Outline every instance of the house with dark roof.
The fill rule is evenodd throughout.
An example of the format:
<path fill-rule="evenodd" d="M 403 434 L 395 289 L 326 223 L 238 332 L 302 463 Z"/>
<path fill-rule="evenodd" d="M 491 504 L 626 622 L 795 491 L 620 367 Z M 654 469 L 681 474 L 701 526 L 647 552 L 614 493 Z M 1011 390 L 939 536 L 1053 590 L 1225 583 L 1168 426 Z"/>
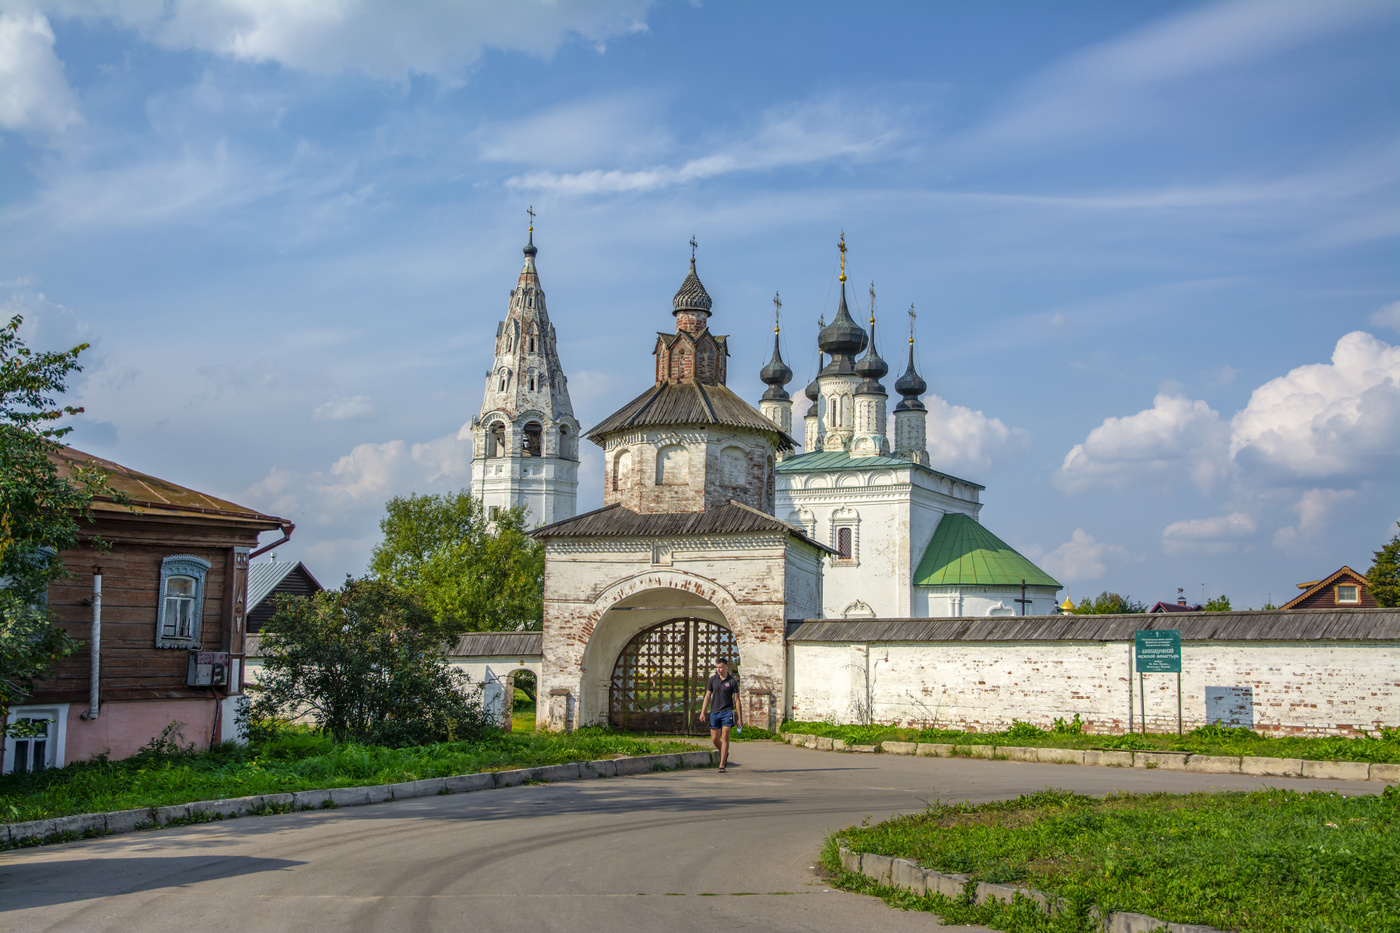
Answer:
<path fill-rule="evenodd" d="M 246 631 L 250 634 L 260 632 L 264 624 L 274 613 L 278 596 L 310 596 L 325 589 L 302 562 L 280 561 L 274 560 L 250 563 L 248 574 L 248 586 Z"/>
<path fill-rule="evenodd" d="M 1378 604 L 1369 592 L 1366 577 L 1346 565 L 1322 579 L 1296 584 L 1302 592 L 1279 608 L 1284 610 L 1305 609 L 1337 609 L 1376 608 Z"/>
<path fill-rule="evenodd" d="M 59 626 L 82 645 L 59 662 L 9 714 L 10 722 L 27 721 L 40 731 L 39 736 L 4 740 L 2 768 L 7 772 L 57 767 L 98 754 L 126 758 L 174 725 L 178 740 L 203 747 L 238 738 L 249 560 L 259 553 L 259 535 L 279 532 L 282 536 L 262 551 L 288 540 L 293 523 L 71 448 L 50 455 L 61 473 L 71 474 L 76 465 L 90 464 L 107 471 L 110 487 L 124 498 L 96 495 L 91 506 L 92 522 L 82 522 L 80 544 L 56 556 L 68 573 L 50 586 L 47 603 Z"/>

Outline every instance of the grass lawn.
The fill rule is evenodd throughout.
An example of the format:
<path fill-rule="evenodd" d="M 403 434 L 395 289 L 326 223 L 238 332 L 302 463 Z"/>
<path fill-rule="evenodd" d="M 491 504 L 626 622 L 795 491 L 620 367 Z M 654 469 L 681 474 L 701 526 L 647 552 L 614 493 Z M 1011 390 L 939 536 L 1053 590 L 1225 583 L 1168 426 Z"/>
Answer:
<path fill-rule="evenodd" d="M 1382 729 L 1361 737 L 1269 737 L 1249 730 L 1206 726 L 1182 736 L 1161 733 L 1114 735 L 1095 735 L 1075 733 L 1073 725 L 1064 726 L 1061 731 L 1043 730 L 1026 723 L 1017 723 L 1009 731 L 990 733 L 972 733 L 955 730 L 901 728 L 881 725 L 865 726 L 835 725 L 828 722 L 784 722 L 780 732 L 816 735 L 842 739 L 849 744 L 877 745 L 884 741 L 894 741 L 978 745 L 1036 746 L 1081 749 L 1094 748 L 1186 751 L 1206 755 L 1267 757 L 1378 762 L 1400 762 L 1400 728 Z"/>
<path fill-rule="evenodd" d="M 212 751 L 193 753 L 147 753 L 119 761 L 93 760 L 33 774 L 0 776 L 0 822 L 18 822 L 66 815 L 168 805 L 202 800 L 362 785 L 370 785 L 607 758 L 692 750 L 693 746 L 669 740 L 641 740 L 594 727 L 569 733 L 501 733 L 481 742 L 456 742 L 397 749 L 337 742 L 306 729 L 292 728 L 249 746 L 224 745 Z"/>
<path fill-rule="evenodd" d="M 930 805 L 925 812 L 834 834 L 823 853 L 823 863 L 844 887 L 884 894 L 894 905 L 935 911 L 952 923 L 979 923 L 1014 931 L 1090 931 L 1089 906 L 1142 913 L 1170 921 L 1201 924 L 1250 933 L 1355 933 L 1400 931 L 1400 788 L 1387 787 L 1381 796 L 1346 797 L 1335 793 L 1270 790 L 1246 793 L 1126 794 L 1095 798 L 1054 790 L 981 805 Z M 929 869 L 966 874 L 977 881 L 1020 884 L 1065 898 L 1066 908 L 1050 920 L 1028 906 L 975 906 L 940 896 L 920 897 L 878 888 L 862 877 L 841 873 L 836 851 L 841 843 L 855 850 L 911 859 Z"/>

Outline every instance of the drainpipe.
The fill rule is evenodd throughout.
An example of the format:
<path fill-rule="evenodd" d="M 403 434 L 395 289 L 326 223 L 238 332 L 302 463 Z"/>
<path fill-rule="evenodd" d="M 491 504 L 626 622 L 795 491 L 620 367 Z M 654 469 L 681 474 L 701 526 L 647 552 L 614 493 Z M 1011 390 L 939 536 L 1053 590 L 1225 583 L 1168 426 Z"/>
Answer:
<path fill-rule="evenodd" d="M 90 633 L 90 673 L 89 710 L 80 717 L 86 720 L 95 720 L 99 717 L 100 696 L 101 628 L 102 571 L 99 565 L 93 568 L 93 585 L 91 601 L 92 607 L 92 617 Z"/>
<path fill-rule="evenodd" d="M 284 536 L 266 546 L 260 548 L 249 554 L 249 561 L 287 542 L 290 538 L 296 526 L 291 522 L 285 522 L 280 525 Z"/>

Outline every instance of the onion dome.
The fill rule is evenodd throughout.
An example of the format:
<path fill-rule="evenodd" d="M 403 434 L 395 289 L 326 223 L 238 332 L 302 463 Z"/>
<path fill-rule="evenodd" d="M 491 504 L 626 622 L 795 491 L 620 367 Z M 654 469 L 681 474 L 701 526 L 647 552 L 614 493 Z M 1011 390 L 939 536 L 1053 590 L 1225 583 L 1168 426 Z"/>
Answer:
<path fill-rule="evenodd" d="M 774 400 L 787 401 L 791 399 L 784 387 L 793 379 L 793 372 L 781 358 L 778 335 L 775 331 L 773 357 L 760 373 L 760 380 L 770 387 L 762 395 L 763 400 Z"/>
<path fill-rule="evenodd" d="M 864 380 L 857 389 L 857 394 L 888 395 L 879 380 L 889 373 L 889 366 L 878 354 L 874 343 L 875 322 L 872 314 L 871 322 L 870 339 L 866 353 L 854 364 L 854 372 Z"/>
<path fill-rule="evenodd" d="M 710 313 L 712 306 L 712 300 L 701 283 L 696 272 L 694 255 L 692 256 L 689 273 L 673 299 L 673 313 L 679 313 L 683 311 L 695 311 Z"/>
<path fill-rule="evenodd" d="M 908 363 L 906 370 L 895 383 L 895 389 L 903 398 L 895 407 L 896 411 L 910 410 L 921 411 L 926 410 L 920 397 L 927 391 L 928 385 L 915 369 L 913 343 L 911 339 Z"/>
<path fill-rule="evenodd" d="M 533 243 L 533 225 L 529 229 L 529 240 L 526 246 L 523 250 L 524 255 L 528 257 L 534 257 L 538 251 L 536 247 Z"/>
<path fill-rule="evenodd" d="M 832 367 L 842 360 L 849 362 L 851 356 L 865 348 L 867 341 L 864 329 L 854 321 L 848 310 L 845 291 L 845 285 L 843 280 L 838 311 L 833 321 L 820 330 L 818 344 L 820 349 L 832 355 Z"/>
<path fill-rule="evenodd" d="M 817 402 L 820 395 L 820 388 L 817 381 L 814 381 L 807 386 L 804 393 L 809 400 L 813 402 Z"/>

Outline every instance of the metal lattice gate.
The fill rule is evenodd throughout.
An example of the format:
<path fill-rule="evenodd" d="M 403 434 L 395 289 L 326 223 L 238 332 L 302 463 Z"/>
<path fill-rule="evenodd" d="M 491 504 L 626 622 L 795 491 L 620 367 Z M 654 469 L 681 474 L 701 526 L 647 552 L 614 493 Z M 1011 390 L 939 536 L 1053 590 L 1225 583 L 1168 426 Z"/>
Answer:
<path fill-rule="evenodd" d="M 680 619 L 659 624 L 643 630 L 630 641 L 617 658 L 612 677 L 609 704 L 609 721 L 615 728 L 672 733 L 705 734 L 709 730 L 698 718 L 707 683 L 718 658 L 727 657 L 736 672 L 739 662 L 736 643 L 731 631 L 722 625 L 704 620 Z"/>

